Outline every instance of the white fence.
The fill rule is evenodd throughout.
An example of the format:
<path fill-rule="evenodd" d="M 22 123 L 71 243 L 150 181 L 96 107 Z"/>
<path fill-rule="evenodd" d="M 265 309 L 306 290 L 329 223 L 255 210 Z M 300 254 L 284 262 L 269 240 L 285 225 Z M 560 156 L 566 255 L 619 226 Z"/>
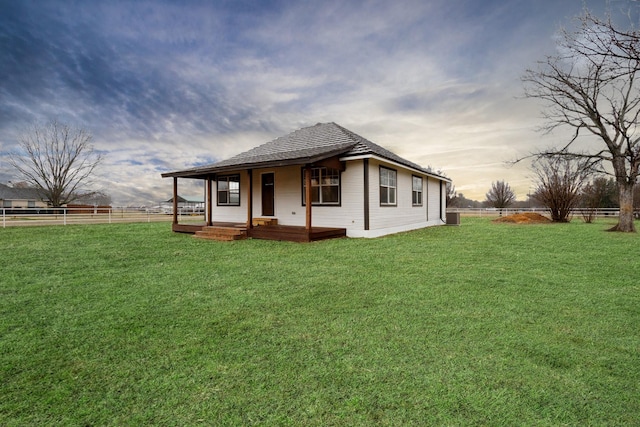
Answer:
<path fill-rule="evenodd" d="M 2 227 L 15 226 L 56 225 L 89 224 L 105 224 L 131 222 L 155 222 L 164 221 L 168 222 L 172 220 L 172 215 L 164 213 L 132 208 L 109 208 L 101 207 L 89 208 L 85 207 L 79 208 L 66 208 L 0 208 Z M 180 222 L 204 222 L 204 216 L 200 214 L 179 210 Z"/>
<path fill-rule="evenodd" d="M 518 213 L 529 212 L 534 212 L 542 215 L 549 216 L 548 210 L 541 208 L 507 208 L 503 209 L 491 208 L 468 208 L 448 207 L 446 212 L 455 212 L 460 213 L 461 216 L 477 216 L 475 217 L 490 216 L 506 216 Z M 619 214 L 619 208 L 598 208 L 593 210 L 593 218 L 616 218 Z M 582 217 L 583 212 L 587 212 L 590 210 L 586 208 L 577 208 L 572 210 L 572 215 L 575 217 Z M 638 216 L 638 212 L 636 212 L 636 219 Z"/>
<path fill-rule="evenodd" d="M 108 208 L 98 207 L 91 209 L 85 207 L 81 208 L 0 208 L 2 228 L 10 226 L 61 225 L 136 222 L 158 222 L 163 221 L 168 222 L 172 221 L 172 215 L 166 213 L 149 210 L 143 210 L 132 208 Z M 463 216 L 488 217 L 506 216 L 517 213 L 528 212 L 536 212 L 548 217 L 548 211 L 542 208 L 509 208 L 505 209 L 485 208 L 467 208 L 449 207 L 446 212 L 457 212 Z M 179 223 L 204 223 L 205 219 L 202 213 L 194 212 L 190 209 L 179 209 Z M 619 214 L 619 209 L 615 208 L 595 209 L 594 218 L 616 218 Z M 573 209 L 573 217 L 582 217 L 583 208 Z M 636 218 L 640 218 L 640 211 L 636 211 Z"/>

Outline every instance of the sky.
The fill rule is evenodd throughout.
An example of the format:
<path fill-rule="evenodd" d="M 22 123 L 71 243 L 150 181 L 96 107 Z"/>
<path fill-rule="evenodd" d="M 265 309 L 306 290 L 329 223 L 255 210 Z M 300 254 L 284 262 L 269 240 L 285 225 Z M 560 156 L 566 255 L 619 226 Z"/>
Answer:
<path fill-rule="evenodd" d="M 521 201 L 534 186 L 526 162 L 510 167 L 509 162 L 567 137 L 561 133 L 546 135 L 535 130 L 543 124 L 540 102 L 525 98 L 521 78 L 525 70 L 556 51 L 557 34 L 561 27 L 571 27 L 585 6 L 598 15 L 632 4 L 634 0 L 401 0 L 368 1 L 330 0 L 90 1 L 0 0 L 0 184 L 20 180 L 6 158 L 18 149 L 18 139 L 31 125 L 56 120 L 91 131 L 95 148 L 105 156 L 96 174 L 94 188 L 111 195 L 114 205 L 153 205 L 172 197 L 172 179 L 161 179 L 161 173 L 217 162 L 300 128 L 322 122 L 335 122 L 413 162 L 440 170 L 453 180 L 457 192 L 473 200 L 483 200 L 493 181 L 506 180 Z M 180 193 L 187 196 L 201 191 L 180 180 Z"/>

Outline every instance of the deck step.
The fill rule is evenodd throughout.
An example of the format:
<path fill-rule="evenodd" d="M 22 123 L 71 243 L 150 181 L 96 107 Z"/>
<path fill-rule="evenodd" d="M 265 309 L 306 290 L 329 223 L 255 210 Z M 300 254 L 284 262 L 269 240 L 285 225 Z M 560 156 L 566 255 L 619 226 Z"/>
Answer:
<path fill-rule="evenodd" d="M 209 226 L 210 227 L 205 227 L 201 230 L 196 232 L 193 237 L 197 238 L 220 241 L 230 241 L 246 239 L 247 237 L 247 233 L 245 228 L 233 227 Z"/>
<path fill-rule="evenodd" d="M 252 221 L 253 226 L 264 226 L 277 225 L 278 221 L 277 218 L 265 217 L 261 217 L 263 218 L 253 218 Z"/>

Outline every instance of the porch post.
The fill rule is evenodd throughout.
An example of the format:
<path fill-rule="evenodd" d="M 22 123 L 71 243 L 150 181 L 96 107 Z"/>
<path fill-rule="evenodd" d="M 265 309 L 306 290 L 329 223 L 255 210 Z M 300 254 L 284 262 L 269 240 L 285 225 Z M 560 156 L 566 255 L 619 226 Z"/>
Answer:
<path fill-rule="evenodd" d="M 306 215 L 306 230 L 310 232 L 312 225 L 312 200 L 311 177 L 311 167 L 306 165 L 305 170 L 305 185 Z"/>
<path fill-rule="evenodd" d="M 206 181 L 206 193 L 205 197 L 206 207 L 206 216 L 207 214 L 206 222 L 207 226 L 212 226 L 213 221 L 212 220 L 212 178 L 209 174 Z"/>
<path fill-rule="evenodd" d="M 249 187 L 247 203 L 247 228 L 249 229 L 253 228 L 252 219 L 253 214 L 252 210 L 253 192 L 253 178 L 252 169 L 248 169 L 248 175 Z"/>
<path fill-rule="evenodd" d="M 173 177 L 173 224 L 178 224 L 178 186 L 177 182 L 178 178 L 177 177 Z"/>

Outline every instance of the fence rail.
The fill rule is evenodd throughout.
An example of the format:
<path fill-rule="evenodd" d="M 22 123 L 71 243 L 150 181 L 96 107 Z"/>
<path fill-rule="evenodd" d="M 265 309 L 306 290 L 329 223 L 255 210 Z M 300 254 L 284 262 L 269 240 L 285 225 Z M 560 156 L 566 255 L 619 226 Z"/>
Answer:
<path fill-rule="evenodd" d="M 466 216 L 506 216 L 518 213 L 533 212 L 548 216 L 548 210 L 541 208 L 507 208 L 503 209 L 491 208 L 468 208 L 448 207 L 446 212 L 456 212 Z M 572 210 L 572 215 L 580 217 L 585 213 L 589 212 L 593 214 L 593 218 L 614 218 L 619 216 L 619 208 L 597 208 L 593 209 L 587 208 L 576 208 Z M 635 215 L 637 219 L 640 215 L 640 211 L 636 210 Z"/>
<path fill-rule="evenodd" d="M 0 208 L 2 228 L 13 226 L 56 225 L 89 224 L 105 224 L 131 222 L 157 222 L 164 221 L 168 222 L 172 220 L 172 214 L 132 208 L 113 208 L 97 207 L 90 211 L 86 207 L 76 208 L 64 208 Z M 178 212 L 182 222 L 204 222 L 203 214 L 191 212 L 185 209 Z"/>
<path fill-rule="evenodd" d="M 164 221 L 168 222 L 172 220 L 172 215 L 164 212 L 131 208 L 97 208 L 88 213 L 86 206 L 82 208 L 0 208 L 2 228 L 10 226 L 61 225 L 136 222 L 159 222 Z M 540 208 L 509 208 L 505 209 L 485 208 L 467 208 L 449 207 L 446 212 L 456 212 L 464 216 L 487 217 L 505 216 L 517 213 L 528 212 L 534 212 L 549 216 L 547 210 Z M 188 209 L 178 211 L 180 223 L 204 223 L 204 217 L 202 213 L 194 212 Z M 594 209 L 593 218 L 616 218 L 619 214 L 619 209 L 615 208 Z M 582 216 L 582 212 L 588 210 L 585 208 L 577 208 L 572 211 L 572 216 Z M 636 211 L 635 217 L 640 220 L 640 211 Z"/>

